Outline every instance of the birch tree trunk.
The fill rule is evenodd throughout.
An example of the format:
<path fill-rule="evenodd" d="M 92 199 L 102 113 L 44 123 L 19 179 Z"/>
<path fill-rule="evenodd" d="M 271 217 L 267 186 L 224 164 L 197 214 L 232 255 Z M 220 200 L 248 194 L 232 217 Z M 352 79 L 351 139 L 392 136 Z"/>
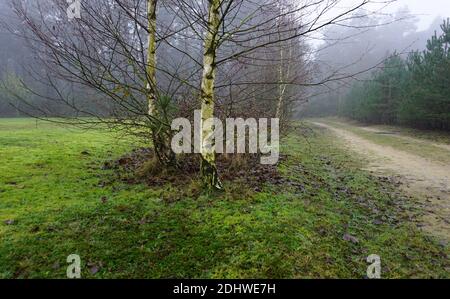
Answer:
<path fill-rule="evenodd" d="M 156 95 L 156 12 L 157 0 L 147 0 L 148 29 L 148 48 L 146 72 L 147 72 L 147 93 L 148 109 L 148 113 L 151 117 L 155 117 Z"/>
<path fill-rule="evenodd" d="M 201 173 L 203 181 L 206 187 L 210 189 L 220 190 L 223 188 L 219 177 L 215 161 L 215 148 L 209 149 L 205 146 L 209 143 L 208 139 L 213 133 L 212 122 L 206 122 L 214 117 L 214 88 L 216 73 L 216 54 L 218 42 L 218 34 L 220 23 L 220 0 L 209 0 L 208 31 L 206 35 L 204 47 L 203 71 L 201 87 L 201 99 L 202 103 L 201 110 L 201 159 Z"/>
<path fill-rule="evenodd" d="M 284 58 L 284 54 L 283 45 L 280 45 L 280 54 L 279 73 L 279 85 L 278 87 L 279 91 L 279 95 L 276 113 L 276 118 L 280 118 L 281 116 L 281 110 L 282 108 L 284 91 L 283 86 L 283 70 Z"/>
<path fill-rule="evenodd" d="M 164 165 L 173 165 L 176 163 L 174 154 L 171 148 L 171 132 L 169 128 L 164 127 L 162 122 L 165 118 L 163 111 L 158 111 L 157 104 L 158 96 L 157 92 L 156 75 L 156 22 L 157 0 L 147 0 L 148 33 L 148 49 L 146 65 L 147 81 L 146 89 L 147 91 L 148 114 L 151 118 L 152 124 L 152 137 L 154 149 L 159 161 Z"/>
<path fill-rule="evenodd" d="M 276 113 L 276 118 L 280 119 L 280 122 L 283 116 L 283 112 L 284 98 L 287 86 L 286 82 L 284 82 L 284 81 L 289 79 L 290 73 L 292 54 L 292 46 L 291 44 L 287 45 L 289 46 L 288 57 L 286 61 L 285 61 L 283 45 L 281 43 L 280 48 L 280 53 L 279 76 L 279 95 Z M 286 68 L 286 76 L 283 75 L 283 69 L 285 64 L 287 64 Z"/>

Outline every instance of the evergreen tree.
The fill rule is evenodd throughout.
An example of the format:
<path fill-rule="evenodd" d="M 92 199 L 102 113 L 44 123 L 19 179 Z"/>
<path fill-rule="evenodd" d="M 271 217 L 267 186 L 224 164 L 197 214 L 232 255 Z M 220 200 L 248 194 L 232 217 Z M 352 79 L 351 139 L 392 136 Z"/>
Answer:
<path fill-rule="evenodd" d="M 422 52 L 416 51 L 410 54 L 405 60 L 395 53 L 386 60 L 382 68 L 373 74 L 369 81 L 355 84 L 339 107 L 341 115 L 365 122 L 385 124 L 402 124 L 415 127 L 445 130 L 450 130 L 450 19 L 441 24 L 442 34 L 438 36 L 437 32 L 428 40 L 426 49 Z"/>

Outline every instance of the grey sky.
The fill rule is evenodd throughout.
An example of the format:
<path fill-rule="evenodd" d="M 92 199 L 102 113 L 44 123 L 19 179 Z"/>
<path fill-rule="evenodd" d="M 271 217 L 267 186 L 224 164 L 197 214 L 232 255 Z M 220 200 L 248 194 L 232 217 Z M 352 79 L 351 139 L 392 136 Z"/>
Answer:
<path fill-rule="evenodd" d="M 399 0 L 395 3 L 390 5 L 388 10 L 393 12 L 404 6 L 408 6 L 412 14 L 417 15 L 420 19 L 420 23 L 418 24 L 419 30 L 424 30 L 428 28 L 436 17 L 450 18 L 450 0 Z"/>
<path fill-rule="evenodd" d="M 394 14 L 403 8 L 408 7 L 410 14 L 418 18 L 417 29 L 419 31 L 427 30 L 436 18 L 440 18 L 439 25 L 443 18 L 450 18 L 450 0 L 370 0 L 370 4 L 363 7 L 368 14 L 379 15 L 388 15 L 392 14 L 392 20 L 394 20 Z M 322 19 L 323 23 L 333 18 L 338 14 L 349 10 L 357 5 L 361 4 L 362 0 L 340 0 L 337 5 L 326 14 Z M 316 12 L 321 10 L 314 6 L 315 11 L 310 11 L 312 16 L 316 18 Z M 320 43 L 320 41 L 314 41 L 313 39 L 312 44 Z M 323 5 L 328 5 L 328 1 Z M 435 28 L 433 29 L 437 30 L 440 28 Z"/>

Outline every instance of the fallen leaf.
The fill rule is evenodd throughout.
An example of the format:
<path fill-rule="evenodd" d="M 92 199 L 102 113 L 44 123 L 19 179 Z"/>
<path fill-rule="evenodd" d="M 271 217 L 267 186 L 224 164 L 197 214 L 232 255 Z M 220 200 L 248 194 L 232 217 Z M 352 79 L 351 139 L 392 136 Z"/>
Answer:
<path fill-rule="evenodd" d="M 373 224 L 378 225 L 382 225 L 383 223 L 381 220 L 377 219 L 375 220 L 374 220 Z"/>
<path fill-rule="evenodd" d="M 7 225 L 13 225 L 17 222 L 14 220 L 10 219 L 3 222 Z"/>
<path fill-rule="evenodd" d="M 94 265 L 94 267 L 93 265 L 90 269 L 90 273 L 94 275 L 99 271 L 98 267 Z"/>
<path fill-rule="evenodd" d="M 351 242 L 355 244 L 359 243 L 359 242 L 358 238 L 355 237 L 349 234 L 345 234 L 343 237 L 344 240 L 350 242 Z"/>

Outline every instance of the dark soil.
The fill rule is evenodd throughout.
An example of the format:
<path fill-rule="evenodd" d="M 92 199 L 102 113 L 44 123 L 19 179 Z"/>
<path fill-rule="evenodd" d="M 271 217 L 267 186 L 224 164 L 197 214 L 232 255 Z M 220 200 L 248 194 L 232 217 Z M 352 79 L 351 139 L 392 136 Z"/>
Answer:
<path fill-rule="evenodd" d="M 103 169 L 116 169 L 120 175 L 121 179 L 131 184 L 140 183 L 145 183 L 150 186 L 161 186 L 167 183 L 171 183 L 183 185 L 191 182 L 199 177 L 200 169 L 200 158 L 198 154 L 182 155 L 177 157 L 178 166 L 170 168 L 164 167 L 155 162 L 155 156 L 154 151 L 150 148 L 138 148 L 116 160 L 105 162 Z M 264 165 L 260 163 L 260 155 L 254 154 L 242 154 L 226 155 L 218 154 L 216 162 L 220 177 L 223 182 L 240 182 L 252 187 L 257 191 L 266 183 L 280 185 L 286 182 L 279 172 L 277 165 Z M 280 156 L 279 163 L 285 160 L 287 156 Z"/>

